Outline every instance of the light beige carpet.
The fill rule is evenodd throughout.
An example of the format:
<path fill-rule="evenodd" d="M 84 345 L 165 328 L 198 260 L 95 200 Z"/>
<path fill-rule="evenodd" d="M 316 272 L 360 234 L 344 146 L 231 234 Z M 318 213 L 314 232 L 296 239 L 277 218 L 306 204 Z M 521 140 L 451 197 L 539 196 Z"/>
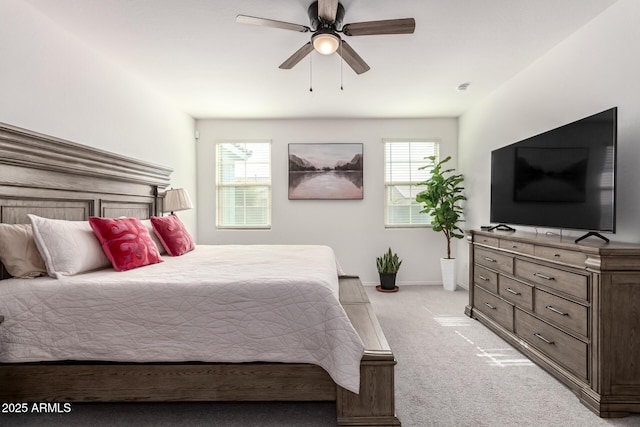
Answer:
<path fill-rule="evenodd" d="M 398 416 L 405 426 L 545 426 L 553 427 L 640 426 L 640 415 L 614 420 L 602 420 L 582 405 L 570 390 L 478 322 L 463 315 L 469 294 L 463 289 L 448 293 L 438 286 L 404 286 L 396 294 L 382 294 L 368 287 L 367 291 L 398 363 L 396 370 L 396 408 Z"/>

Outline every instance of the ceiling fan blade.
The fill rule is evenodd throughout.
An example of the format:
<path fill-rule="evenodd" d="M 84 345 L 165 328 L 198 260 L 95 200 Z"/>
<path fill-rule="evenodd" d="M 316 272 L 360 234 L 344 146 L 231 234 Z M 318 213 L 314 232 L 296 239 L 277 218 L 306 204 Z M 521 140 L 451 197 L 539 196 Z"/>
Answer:
<path fill-rule="evenodd" d="M 284 62 L 278 67 L 281 69 L 290 69 L 292 68 L 305 57 L 314 49 L 312 43 L 308 42 L 299 49 L 291 56 Z"/>
<path fill-rule="evenodd" d="M 342 42 L 342 46 L 338 48 L 337 52 L 357 74 L 361 74 L 371 69 L 369 66 L 355 51 L 347 42 L 343 40 Z"/>
<path fill-rule="evenodd" d="M 372 35 L 395 34 L 410 34 L 414 32 L 415 28 L 415 18 L 405 18 L 403 19 L 396 19 L 376 21 L 371 21 L 346 24 L 343 26 L 342 31 L 345 35 L 351 36 Z"/>
<path fill-rule="evenodd" d="M 325 22 L 332 23 L 336 20 L 336 15 L 338 7 L 338 0 L 318 0 L 318 16 L 324 20 Z"/>
<path fill-rule="evenodd" d="M 295 31 L 302 32 L 309 32 L 310 28 L 306 26 L 302 25 L 273 20 L 243 15 L 237 15 L 236 20 L 238 23 L 255 25 L 282 29 Z"/>

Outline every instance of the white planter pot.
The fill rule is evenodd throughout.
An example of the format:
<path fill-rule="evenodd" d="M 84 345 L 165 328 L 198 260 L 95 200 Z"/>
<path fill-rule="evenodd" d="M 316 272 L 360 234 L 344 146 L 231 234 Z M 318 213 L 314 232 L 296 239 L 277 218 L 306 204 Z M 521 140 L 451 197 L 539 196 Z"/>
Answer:
<path fill-rule="evenodd" d="M 446 258 L 441 258 L 441 269 L 444 289 L 448 291 L 455 291 L 456 287 L 456 277 L 455 258 L 448 259 Z"/>

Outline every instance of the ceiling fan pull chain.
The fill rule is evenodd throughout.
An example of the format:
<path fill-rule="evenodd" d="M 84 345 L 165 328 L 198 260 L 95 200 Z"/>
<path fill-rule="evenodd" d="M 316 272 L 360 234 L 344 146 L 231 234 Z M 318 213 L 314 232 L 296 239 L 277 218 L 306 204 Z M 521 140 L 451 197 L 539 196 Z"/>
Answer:
<path fill-rule="evenodd" d="M 312 60 L 313 54 L 312 52 L 310 56 L 309 54 L 310 60 L 309 65 L 310 63 L 310 72 L 309 77 L 310 75 L 310 87 L 309 91 L 311 92 L 313 91 L 312 84 Z"/>
<path fill-rule="evenodd" d="M 342 46 L 343 48 L 343 43 L 341 40 L 340 45 L 340 55 L 341 59 L 340 66 L 341 88 L 340 86 L 341 91 L 343 91 L 343 66 L 344 60 L 343 51 Z"/>

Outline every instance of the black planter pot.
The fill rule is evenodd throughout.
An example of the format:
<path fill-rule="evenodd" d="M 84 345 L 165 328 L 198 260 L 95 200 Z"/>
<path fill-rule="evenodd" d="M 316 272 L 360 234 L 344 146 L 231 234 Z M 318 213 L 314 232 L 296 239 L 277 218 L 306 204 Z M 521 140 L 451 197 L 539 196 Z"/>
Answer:
<path fill-rule="evenodd" d="M 385 290 L 394 290 L 396 286 L 396 274 L 398 273 L 379 273 L 380 279 L 380 284 L 382 289 Z"/>

